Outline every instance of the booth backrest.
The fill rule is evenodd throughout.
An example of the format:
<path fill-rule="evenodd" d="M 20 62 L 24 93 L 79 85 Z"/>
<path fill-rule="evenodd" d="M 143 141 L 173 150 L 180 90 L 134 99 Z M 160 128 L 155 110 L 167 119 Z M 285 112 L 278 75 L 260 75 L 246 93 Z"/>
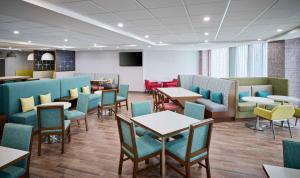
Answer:
<path fill-rule="evenodd" d="M 86 76 L 81 76 L 81 77 L 63 78 L 60 79 L 60 85 L 61 97 L 70 96 L 70 89 L 77 88 L 78 90 L 78 92 L 80 92 L 82 91 L 82 87 L 86 86 L 90 86 L 90 77 Z"/>
<path fill-rule="evenodd" d="M 23 82 L 9 83 L 1 85 L 0 86 L 1 97 L 0 100 L 1 105 L 0 106 L 0 112 L 1 114 L 10 115 L 21 112 L 21 109 L 20 98 L 24 98 L 34 96 L 35 105 L 36 105 L 40 104 L 40 100 L 39 95 L 44 94 L 51 93 L 52 100 L 53 100 L 60 97 L 60 80 L 54 79 L 52 80 L 45 80 L 35 81 Z"/>

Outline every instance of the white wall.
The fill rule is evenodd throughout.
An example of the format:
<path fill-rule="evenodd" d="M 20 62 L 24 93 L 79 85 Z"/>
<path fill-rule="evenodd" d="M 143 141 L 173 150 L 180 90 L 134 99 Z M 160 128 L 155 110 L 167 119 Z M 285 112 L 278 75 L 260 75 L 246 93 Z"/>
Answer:
<path fill-rule="evenodd" d="M 143 50 L 143 67 L 119 67 L 119 51 L 82 51 L 76 52 L 76 72 L 89 73 L 118 73 L 120 76 L 120 83 L 126 83 L 130 85 L 130 91 L 144 91 L 144 79 L 157 80 L 157 81 L 170 80 L 174 78 L 177 78 L 178 74 L 199 74 L 199 53 L 196 51 L 185 51 L 163 50 Z"/>
<path fill-rule="evenodd" d="M 129 84 L 130 88 L 130 91 L 142 91 L 144 90 L 143 79 L 143 67 L 120 67 L 119 64 L 119 52 L 117 51 L 79 51 L 81 52 L 76 52 L 76 72 L 81 72 L 86 73 L 84 72 L 97 73 L 116 73 L 120 75 L 120 83 Z"/>
<path fill-rule="evenodd" d="M 144 70 L 144 79 L 155 80 L 159 81 L 170 80 L 174 78 L 177 78 L 178 74 L 199 74 L 199 51 L 185 51 L 163 50 L 143 50 L 143 56 L 144 62 L 143 60 Z"/>
<path fill-rule="evenodd" d="M 33 70 L 33 61 L 27 61 L 27 57 L 29 53 L 27 52 L 16 52 L 16 57 L 13 57 L 5 58 L 5 76 L 14 76 L 16 70 Z"/>

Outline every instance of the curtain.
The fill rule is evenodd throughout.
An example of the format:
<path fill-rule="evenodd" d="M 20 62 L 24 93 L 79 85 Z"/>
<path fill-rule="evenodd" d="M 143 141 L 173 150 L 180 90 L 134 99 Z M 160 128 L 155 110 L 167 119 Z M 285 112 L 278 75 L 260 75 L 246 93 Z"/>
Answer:
<path fill-rule="evenodd" d="M 243 46 L 236 47 L 232 47 L 229 49 L 229 53 L 230 67 L 229 66 L 230 72 L 230 77 L 247 77 L 248 73 L 247 65 L 248 67 L 248 45 L 241 45 Z"/>
<path fill-rule="evenodd" d="M 222 48 L 218 49 L 212 49 L 211 51 L 209 69 L 209 76 L 214 77 L 221 78 L 228 77 L 229 75 L 229 48 Z"/>
<path fill-rule="evenodd" d="M 257 43 L 249 45 L 249 49 L 248 64 L 248 76 L 267 76 L 267 44 L 262 42 L 263 43 Z"/>

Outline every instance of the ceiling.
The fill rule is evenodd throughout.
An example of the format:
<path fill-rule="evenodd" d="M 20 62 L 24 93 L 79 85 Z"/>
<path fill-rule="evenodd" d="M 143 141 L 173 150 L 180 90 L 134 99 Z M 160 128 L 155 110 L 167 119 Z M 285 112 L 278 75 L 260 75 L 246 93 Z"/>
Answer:
<path fill-rule="evenodd" d="M 60 48 L 84 50 L 127 49 L 141 49 L 145 48 L 162 49 L 198 49 L 229 44 L 243 43 L 258 40 L 256 39 L 267 40 L 284 34 L 300 26 L 300 0 L 22 0 L 0 0 L 0 46 L 2 47 L 8 44 L 13 47 L 30 49 L 43 48 Z M 202 18 L 209 16 L 211 21 L 205 22 Z M 117 23 L 123 23 L 124 27 L 118 27 Z M 16 29 L 20 34 L 13 34 Z M 276 31 L 282 29 L 281 33 Z M 144 37 L 149 34 L 149 38 Z"/>

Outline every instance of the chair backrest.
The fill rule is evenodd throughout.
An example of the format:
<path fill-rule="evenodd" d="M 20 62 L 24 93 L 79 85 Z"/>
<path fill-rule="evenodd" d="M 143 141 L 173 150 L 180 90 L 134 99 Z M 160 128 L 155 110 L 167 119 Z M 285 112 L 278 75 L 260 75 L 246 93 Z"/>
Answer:
<path fill-rule="evenodd" d="M 110 89 L 112 90 L 104 90 L 102 91 L 101 100 L 101 105 L 103 106 L 112 105 L 116 104 L 116 90 L 114 89 Z"/>
<path fill-rule="evenodd" d="M 142 101 L 140 102 L 135 102 L 131 103 L 131 105 L 132 117 L 136 117 L 148 114 L 151 114 L 152 112 L 152 106 L 151 101 Z"/>
<path fill-rule="evenodd" d="M 77 104 L 76 109 L 77 110 L 86 114 L 87 114 L 88 110 L 89 96 L 89 94 L 79 93 L 78 96 Z"/>
<path fill-rule="evenodd" d="M 33 131 L 33 127 L 29 125 L 6 123 L 4 127 L 2 140 L 1 141 L 1 146 L 17 149 L 25 151 L 28 151 L 29 153 L 28 157 L 16 163 L 15 166 L 21 167 L 28 170 L 29 168 L 30 160 L 30 156 Z"/>
<path fill-rule="evenodd" d="M 137 151 L 135 135 L 134 127 L 133 122 L 128 119 L 124 116 L 120 114 L 117 114 L 116 117 L 117 122 L 118 126 L 119 135 L 121 146 L 121 147 L 126 149 L 135 156 L 137 156 Z"/>
<path fill-rule="evenodd" d="M 295 112 L 295 110 L 293 106 L 291 105 L 280 105 L 272 109 L 272 119 L 288 119 L 292 118 Z"/>
<path fill-rule="evenodd" d="M 60 131 L 64 132 L 64 106 L 58 105 L 57 106 L 53 105 L 54 106 L 41 106 L 37 107 L 38 126 L 38 131 L 39 133 L 44 130 L 62 130 Z"/>
<path fill-rule="evenodd" d="M 119 95 L 126 98 L 127 100 L 128 95 L 129 85 L 127 84 L 121 84 L 119 87 Z"/>
<path fill-rule="evenodd" d="M 203 120 L 204 118 L 205 106 L 200 104 L 189 102 L 185 102 L 184 113 L 184 115 L 200 120 Z"/>
<path fill-rule="evenodd" d="M 207 152 L 207 156 L 209 154 L 209 150 L 211 137 L 212 127 L 214 120 L 212 119 L 206 119 L 202 121 L 202 122 L 191 125 L 189 131 L 188 143 L 187 147 L 186 158 L 185 162 L 186 161 L 190 162 L 191 160 L 192 159 L 197 156 L 206 152 Z"/>
<path fill-rule="evenodd" d="M 283 142 L 283 151 L 284 167 L 296 169 L 300 169 L 300 141 L 298 140 L 299 141 L 292 139 L 284 139 Z"/>

